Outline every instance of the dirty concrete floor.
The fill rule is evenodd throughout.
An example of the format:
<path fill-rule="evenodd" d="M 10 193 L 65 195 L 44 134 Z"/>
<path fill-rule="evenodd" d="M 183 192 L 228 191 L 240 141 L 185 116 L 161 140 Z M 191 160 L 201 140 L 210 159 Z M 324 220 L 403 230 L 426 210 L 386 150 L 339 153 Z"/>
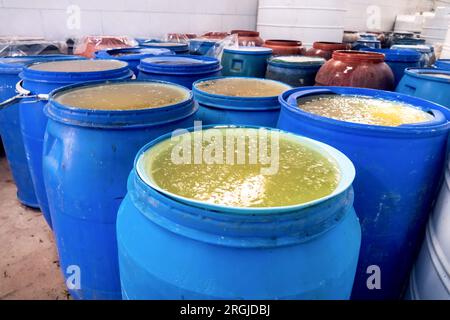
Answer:
<path fill-rule="evenodd" d="M 5 157 L 0 157 L 0 299 L 68 299 L 66 288 L 64 284 L 62 275 L 58 267 L 58 258 L 53 237 L 51 232 L 40 212 L 21 205 L 16 198 L 16 189 Z"/>

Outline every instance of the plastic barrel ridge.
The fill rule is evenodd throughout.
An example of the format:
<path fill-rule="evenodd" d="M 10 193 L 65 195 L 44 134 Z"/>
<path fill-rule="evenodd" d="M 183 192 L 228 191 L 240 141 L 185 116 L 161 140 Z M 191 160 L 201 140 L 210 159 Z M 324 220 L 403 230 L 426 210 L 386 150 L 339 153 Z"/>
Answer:
<path fill-rule="evenodd" d="M 19 106 L 21 122 L 21 131 L 29 168 L 39 206 L 48 224 L 51 226 L 51 220 L 43 177 L 42 170 L 42 155 L 44 135 L 47 122 L 47 118 L 44 113 L 43 109 L 48 100 L 42 100 L 31 97 L 21 101 Z M 23 88 L 30 91 L 31 95 L 43 94 L 47 94 L 56 89 L 63 86 L 75 83 L 90 81 L 112 79 L 129 79 L 132 75 L 132 71 L 128 69 L 127 63 L 114 60 L 102 60 L 105 61 L 113 61 L 116 66 L 108 70 L 98 71 L 78 72 L 48 71 L 34 70 L 33 68 L 36 64 L 29 65 L 20 73 L 20 77 L 23 81 Z M 81 60 L 90 63 L 97 60 Z"/>
<path fill-rule="evenodd" d="M 409 68 L 405 70 L 405 74 L 396 88 L 396 92 L 402 93 L 421 98 L 437 103 L 450 108 L 450 71 L 431 68 Z"/>
<path fill-rule="evenodd" d="M 224 49 L 221 61 L 223 67 L 222 74 L 225 76 L 230 76 L 253 77 L 264 78 L 265 76 L 267 65 L 267 59 L 271 57 L 273 51 L 271 48 L 259 47 L 242 46 L 238 48 L 226 48 Z"/>
<path fill-rule="evenodd" d="M 176 56 L 167 56 L 155 57 L 143 59 L 138 67 L 139 72 L 138 79 L 141 80 L 158 80 L 171 82 L 182 85 L 189 89 L 191 89 L 194 82 L 200 79 L 212 77 L 221 75 L 222 68 L 218 59 L 212 57 L 192 55 L 178 55 Z"/>
<path fill-rule="evenodd" d="M 427 227 L 425 239 L 414 267 L 411 273 L 409 287 L 406 296 L 407 299 L 421 300 L 450 300 L 450 241 L 448 231 L 450 227 L 450 221 L 449 217 L 450 209 L 450 159 L 447 163 L 445 176 L 443 185 L 433 213 L 430 218 Z"/>
<path fill-rule="evenodd" d="M 121 295 L 117 257 L 116 231 L 115 230 L 117 210 L 126 193 L 126 181 L 136 153 L 146 142 L 175 129 L 192 126 L 193 116 L 197 109 L 193 101 L 191 93 L 183 87 L 165 82 L 131 80 L 123 81 L 93 82 L 68 86 L 54 91 L 44 111 L 49 119 L 44 142 L 43 167 L 54 231 L 62 271 L 67 279 L 71 275 L 66 272 L 73 265 L 78 266 L 81 273 L 80 288 L 70 288 L 69 291 L 74 299 L 120 299 Z M 64 105 L 55 100 L 60 94 L 96 85 L 123 84 L 138 84 L 157 83 L 180 89 L 186 95 L 181 102 L 161 107 L 133 110 L 96 110 L 75 108 Z M 79 172 L 89 172 L 85 175 Z"/>
<path fill-rule="evenodd" d="M 128 179 L 128 192 L 119 209 L 117 221 L 117 233 L 121 284 L 123 299 L 349 299 L 360 245 L 360 227 L 352 206 L 353 194 L 351 185 L 354 175 L 353 165 L 342 153 L 328 146 L 306 138 L 282 132 L 302 143 L 308 143 L 337 160 L 342 174 L 341 183 L 334 193 L 311 204 L 295 205 L 287 209 L 263 208 L 217 208 L 212 210 L 206 205 L 184 202 L 174 199 L 163 192 L 159 192 L 146 182 L 140 161 L 143 154 L 161 141 L 168 139 L 170 135 L 162 136 L 143 147 L 136 156 L 134 167 Z M 261 213 L 258 209 L 267 210 Z"/>
<path fill-rule="evenodd" d="M 95 58 L 100 59 L 115 59 L 127 62 L 129 67 L 133 72 L 136 76 L 138 73 L 138 65 L 140 64 L 140 60 L 150 57 L 164 55 L 172 55 L 176 53 L 168 49 L 162 48 L 138 48 L 127 48 L 115 49 L 103 50 L 95 52 Z"/>
<path fill-rule="evenodd" d="M 17 197 L 21 203 L 27 206 L 35 208 L 39 207 L 34 190 L 34 188 L 28 166 L 20 128 L 19 106 L 17 102 L 0 110 L 0 132 L 8 162 L 15 183 L 17 188 Z M 83 59 L 81 57 L 62 55 L 42 55 L 40 56 L 28 56 L 8 57 L 0 58 L 0 103 L 17 95 L 15 88 L 20 79 L 19 74 L 24 67 L 34 62 L 52 60 L 50 61 L 61 60 Z"/>
<path fill-rule="evenodd" d="M 199 85 L 207 81 L 234 79 L 240 80 L 245 79 L 270 83 L 280 86 L 287 90 L 291 88 L 289 85 L 277 81 L 250 77 L 215 77 L 198 80 L 193 85 L 193 92 L 195 101 L 199 106 L 199 110 L 195 117 L 205 125 L 220 124 L 245 125 L 253 125 L 260 126 L 275 127 L 279 116 L 280 106 L 277 96 L 253 97 L 243 97 L 218 94 L 214 94 L 201 89 Z"/>
<path fill-rule="evenodd" d="M 365 51 L 381 53 L 385 55 L 385 61 L 390 67 L 394 74 L 395 82 L 396 87 L 404 75 L 405 69 L 410 68 L 416 68 L 420 67 L 420 61 L 421 55 L 417 51 L 411 50 L 406 50 L 384 49 L 376 49 L 366 48 Z"/>
<path fill-rule="evenodd" d="M 400 299 L 403 292 L 416 255 L 421 243 L 427 219 L 436 196 L 443 171 L 449 130 L 450 111 L 442 106 L 425 100 L 396 93 L 367 89 L 339 87 L 307 87 L 290 90 L 279 97 L 282 107 L 278 124 L 279 128 L 309 137 L 329 144 L 346 154 L 355 165 L 357 174 L 354 182 L 355 196 L 355 209 L 360 220 L 362 229 L 362 242 L 358 268 L 352 295 L 352 299 Z M 403 102 L 433 113 L 435 117 L 433 121 L 396 127 L 373 126 L 334 120 L 305 112 L 297 106 L 297 98 L 322 94 L 358 95 Z M 380 279 L 373 278 L 374 282 L 370 290 L 366 281 L 372 274 L 376 274 L 378 267 L 381 273 Z M 376 289 L 379 283 L 382 289 Z"/>

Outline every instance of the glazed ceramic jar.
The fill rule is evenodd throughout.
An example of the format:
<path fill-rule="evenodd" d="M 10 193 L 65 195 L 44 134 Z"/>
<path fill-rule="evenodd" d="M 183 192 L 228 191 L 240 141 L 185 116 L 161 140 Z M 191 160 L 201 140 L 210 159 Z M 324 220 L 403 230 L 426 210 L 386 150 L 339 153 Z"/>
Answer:
<path fill-rule="evenodd" d="M 264 43 L 264 41 L 260 36 L 259 32 L 247 30 L 233 30 L 232 29 L 231 34 L 237 34 L 238 36 L 239 45 L 242 46 L 262 46 Z"/>
<path fill-rule="evenodd" d="M 394 90 L 394 75 L 390 67 L 384 61 L 384 55 L 379 53 L 360 51 L 334 51 L 331 59 L 324 64 L 318 72 L 316 76 L 316 85 L 321 86 L 336 86 L 359 87 L 386 90 Z"/>
<path fill-rule="evenodd" d="M 301 41 L 291 40 L 266 40 L 263 46 L 266 47 L 271 48 L 273 52 L 273 55 L 277 56 L 292 55 L 301 55 L 305 53 L 306 51 L 304 47 L 302 47 L 302 43 Z"/>
<path fill-rule="evenodd" d="M 321 57 L 327 60 L 331 59 L 332 55 L 333 52 L 337 50 L 346 50 L 350 48 L 348 44 L 343 43 L 331 42 L 314 42 L 313 47 L 306 51 L 305 55 L 308 56 L 314 56 Z"/>

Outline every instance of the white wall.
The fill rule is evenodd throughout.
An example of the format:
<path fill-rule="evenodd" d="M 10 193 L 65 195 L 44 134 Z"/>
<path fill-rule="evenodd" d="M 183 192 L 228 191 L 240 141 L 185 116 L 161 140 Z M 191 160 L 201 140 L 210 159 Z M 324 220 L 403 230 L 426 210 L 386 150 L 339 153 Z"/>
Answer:
<path fill-rule="evenodd" d="M 170 32 L 203 33 L 207 31 L 228 31 L 232 29 L 255 29 L 256 24 L 257 0 L 0 0 L 0 36 L 36 36 L 50 39 L 61 40 L 69 36 L 77 36 L 89 34 L 96 35 L 127 35 L 137 37 L 158 37 Z M 80 29 L 73 29 L 76 14 L 66 12 L 71 9 L 70 5 L 77 5 L 80 9 Z"/>

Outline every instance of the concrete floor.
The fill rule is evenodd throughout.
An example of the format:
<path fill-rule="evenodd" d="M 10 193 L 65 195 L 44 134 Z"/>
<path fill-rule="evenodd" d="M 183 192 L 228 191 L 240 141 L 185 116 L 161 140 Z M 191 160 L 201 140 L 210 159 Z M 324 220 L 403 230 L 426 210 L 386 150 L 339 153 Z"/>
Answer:
<path fill-rule="evenodd" d="M 58 264 L 58 258 L 52 233 L 39 211 L 31 209 L 21 205 L 16 198 L 16 189 L 5 157 L 0 157 L 0 299 L 65 299 L 69 298 Z"/>

